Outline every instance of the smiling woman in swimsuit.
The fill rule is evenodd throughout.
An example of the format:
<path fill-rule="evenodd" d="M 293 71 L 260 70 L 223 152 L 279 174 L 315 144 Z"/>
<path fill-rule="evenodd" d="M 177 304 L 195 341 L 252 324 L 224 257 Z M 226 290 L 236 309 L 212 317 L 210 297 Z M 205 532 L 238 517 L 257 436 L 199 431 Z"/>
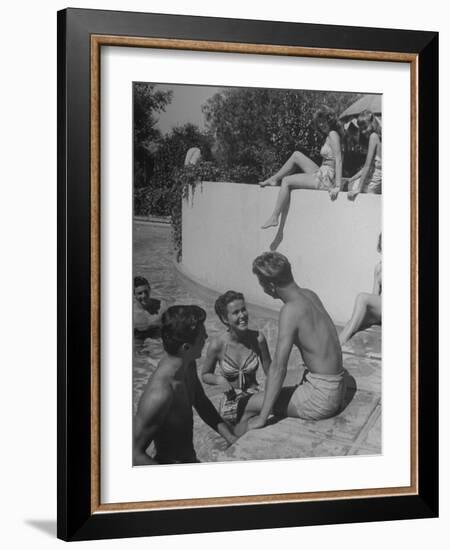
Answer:
<path fill-rule="evenodd" d="M 275 207 L 269 219 L 262 225 L 262 229 L 278 226 L 280 215 L 286 217 L 290 204 L 291 191 L 297 189 L 324 190 L 328 192 L 331 200 L 335 201 L 341 188 L 342 168 L 342 162 L 341 139 L 342 127 L 334 111 L 324 105 L 314 113 L 314 124 L 317 130 L 325 140 L 320 152 L 322 159 L 322 163 L 320 167 L 312 160 L 301 152 L 295 151 L 283 166 L 271 177 L 260 183 L 261 187 L 280 185 L 280 189 Z"/>
<path fill-rule="evenodd" d="M 234 423 L 238 420 L 249 397 L 259 389 L 255 373 L 260 365 L 267 374 L 271 361 L 266 339 L 263 333 L 256 330 L 249 329 L 248 324 L 249 317 L 243 294 L 229 290 L 215 301 L 215 311 L 222 322 L 228 329 L 211 341 L 201 373 L 203 382 L 212 385 L 218 385 L 224 387 L 224 395 L 220 403 L 219 412 L 223 418 L 229 422 Z"/>

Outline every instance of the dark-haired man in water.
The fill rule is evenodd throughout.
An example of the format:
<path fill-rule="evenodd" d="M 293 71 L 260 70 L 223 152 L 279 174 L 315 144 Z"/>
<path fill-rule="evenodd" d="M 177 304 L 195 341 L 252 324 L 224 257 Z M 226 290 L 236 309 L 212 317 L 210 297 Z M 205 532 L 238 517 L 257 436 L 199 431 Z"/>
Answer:
<path fill-rule="evenodd" d="M 163 312 L 166 308 L 166 304 L 161 300 L 151 297 L 151 288 L 147 279 L 141 276 L 135 276 L 134 281 L 133 322 L 135 337 L 142 340 L 149 337 L 156 338 L 160 336 L 161 320 Z"/>
<path fill-rule="evenodd" d="M 166 354 L 161 360 L 143 392 L 134 421 L 133 465 L 156 464 L 168 464 L 198 462 L 193 443 L 193 406 L 205 423 L 215 430 L 231 445 L 236 438 L 227 424 L 220 416 L 205 393 L 197 375 L 196 361 L 201 355 L 207 336 L 204 324 L 206 312 L 198 306 L 172 306 L 162 315 L 161 337 Z M 156 453 L 152 458 L 146 453 L 151 442 L 154 442 Z"/>

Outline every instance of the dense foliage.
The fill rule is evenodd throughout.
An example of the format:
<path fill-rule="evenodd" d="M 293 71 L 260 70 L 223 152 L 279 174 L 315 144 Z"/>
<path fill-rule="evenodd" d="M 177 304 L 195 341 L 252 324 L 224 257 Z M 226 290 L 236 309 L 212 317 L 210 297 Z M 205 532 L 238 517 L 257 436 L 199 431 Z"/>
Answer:
<path fill-rule="evenodd" d="M 202 152 L 202 158 L 207 161 L 211 159 L 211 139 L 207 134 L 203 133 L 195 126 L 190 123 L 183 126 L 174 128 L 170 133 L 158 140 L 155 152 L 151 155 L 152 163 L 152 169 L 146 186 L 140 189 L 135 189 L 135 213 L 142 215 L 154 215 L 167 216 L 171 215 L 172 207 L 179 184 L 179 173 L 183 167 L 186 153 L 190 147 L 198 147 Z"/>
<path fill-rule="evenodd" d="M 238 166 L 248 169 L 250 178 L 243 181 L 251 183 L 264 179 L 279 168 L 295 150 L 300 150 L 317 162 L 320 162 L 320 148 L 324 139 L 314 130 L 313 117 L 315 111 L 324 104 L 334 109 L 339 114 L 361 96 L 353 93 L 242 88 L 226 89 L 214 95 L 203 107 L 208 129 L 216 137 L 215 156 L 218 162 L 228 169 Z"/>
<path fill-rule="evenodd" d="M 209 99 L 203 107 L 207 127 L 205 132 L 190 124 L 175 128 L 164 137 L 155 127 L 158 112 L 164 111 L 171 100 L 171 92 L 163 92 L 148 84 L 134 84 L 134 214 L 170 216 L 173 230 L 174 242 L 179 259 L 182 250 L 181 231 L 181 213 L 182 199 L 200 181 L 219 181 L 257 183 L 276 171 L 296 149 L 301 151 L 320 164 L 320 148 L 324 140 L 313 127 L 313 116 L 318 107 L 324 104 L 335 109 L 338 114 L 359 98 L 359 94 L 350 93 L 242 88 L 224 89 Z M 184 166 L 186 152 L 192 147 L 201 148 L 202 160 L 194 166 Z"/>
<path fill-rule="evenodd" d="M 161 133 L 155 126 L 158 120 L 156 115 L 163 111 L 170 102 L 172 98 L 172 91 L 165 92 L 155 89 L 155 85 L 144 83 L 135 83 L 133 86 L 133 147 L 134 161 L 133 165 L 134 177 L 134 190 L 138 189 L 147 185 L 153 166 L 153 154 L 157 148 L 157 143 L 161 138 Z"/>

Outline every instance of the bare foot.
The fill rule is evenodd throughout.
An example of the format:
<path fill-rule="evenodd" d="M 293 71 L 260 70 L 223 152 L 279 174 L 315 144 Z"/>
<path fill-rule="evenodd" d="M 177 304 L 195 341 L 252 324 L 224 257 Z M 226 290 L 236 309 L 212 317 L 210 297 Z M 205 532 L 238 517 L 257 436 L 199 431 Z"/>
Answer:
<path fill-rule="evenodd" d="M 270 227 L 274 227 L 278 226 L 278 217 L 272 216 L 260 227 L 263 229 L 269 228 Z"/>
<path fill-rule="evenodd" d="M 259 182 L 259 186 L 261 187 L 272 186 L 277 186 L 278 184 L 278 180 L 272 177 L 271 177 L 261 182 Z"/>

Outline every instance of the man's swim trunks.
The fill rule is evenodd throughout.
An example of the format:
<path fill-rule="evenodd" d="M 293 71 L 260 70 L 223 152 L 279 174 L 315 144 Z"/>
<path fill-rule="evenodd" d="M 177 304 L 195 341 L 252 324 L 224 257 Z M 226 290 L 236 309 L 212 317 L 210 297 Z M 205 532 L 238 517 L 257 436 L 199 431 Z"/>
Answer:
<path fill-rule="evenodd" d="M 344 370 L 337 374 L 324 374 L 312 373 L 306 370 L 301 383 L 296 387 L 291 396 L 290 403 L 295 407 L 298 417 L 307 420 L 317 420 L 331 417 L 340 412 L 342 408 L 346 389 L 345 385 Z"/>

